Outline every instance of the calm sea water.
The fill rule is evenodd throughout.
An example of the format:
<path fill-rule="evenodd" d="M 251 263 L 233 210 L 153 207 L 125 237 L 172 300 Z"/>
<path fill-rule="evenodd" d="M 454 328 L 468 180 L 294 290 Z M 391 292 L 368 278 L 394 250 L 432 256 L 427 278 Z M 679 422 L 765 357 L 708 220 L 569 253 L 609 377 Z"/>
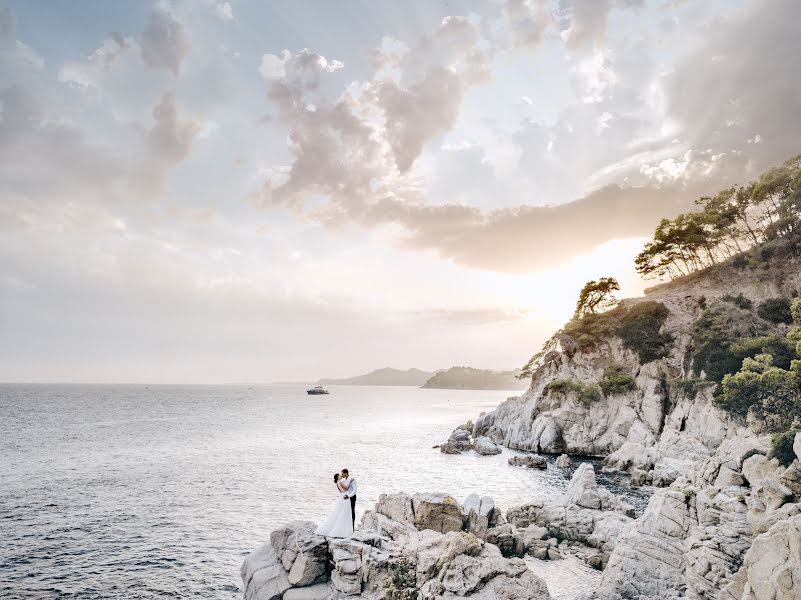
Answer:
<path fill-rule="evenodd" d="M 346 466 L 359 481 L 358 512 L 371 507 L 382 492 L 446 491 L 461 500 L 471 492 L 491 495 L 503 508 L 538 497 L 562 495 L 567 477 L 551 465 L 546 473 L 507 466 L 508 451 L 496 457 L 446 456 L 431 447 L 444 440 L 455 426 L 504 400 L 506 392 L 426 390 L 411 388 L 337 386 L 329 396 L 308 396 L 300 385 L 240 386 L 128 386 L 0 385 L 0 598 L 139 598 L 194 597 L 208 599 L 242 598 L 238 570 L 245 555 L 268 538 L 270 530 L 294 518 L 321 520 L 334 503 L 333 473 Z"/>

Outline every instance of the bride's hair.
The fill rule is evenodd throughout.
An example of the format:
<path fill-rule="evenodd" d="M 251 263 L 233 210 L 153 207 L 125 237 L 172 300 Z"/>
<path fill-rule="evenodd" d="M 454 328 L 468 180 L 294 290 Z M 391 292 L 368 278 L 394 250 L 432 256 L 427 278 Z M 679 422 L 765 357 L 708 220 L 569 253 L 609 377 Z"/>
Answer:
<path fill-rule="evenodd" d="M 337 483 L 339 479 L 340 475 L 339 473 L 335 473 L 334 476 L 334 482 Z"/>

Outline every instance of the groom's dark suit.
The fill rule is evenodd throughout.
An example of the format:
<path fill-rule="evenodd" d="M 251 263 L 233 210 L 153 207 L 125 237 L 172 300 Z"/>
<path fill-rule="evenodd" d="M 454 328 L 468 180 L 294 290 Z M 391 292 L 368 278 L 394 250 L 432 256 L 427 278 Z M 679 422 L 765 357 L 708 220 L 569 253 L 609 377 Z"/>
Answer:
<path fill-rule="evenodd" d="M 357 493 L 357 485 L 356 480 L 352 477 L 348 477 L 348 486 L 346 492 L 349 498 L 351 505 L 352 519 L 354 528 L 355 530 L 355 509 Z"/>

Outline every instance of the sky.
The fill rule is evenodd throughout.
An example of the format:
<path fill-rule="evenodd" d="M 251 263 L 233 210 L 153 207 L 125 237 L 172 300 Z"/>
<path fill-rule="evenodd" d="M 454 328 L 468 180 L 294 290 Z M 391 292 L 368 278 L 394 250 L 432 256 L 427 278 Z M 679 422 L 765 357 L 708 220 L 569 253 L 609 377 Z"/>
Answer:
<path fill-rule="evenodd" d="M 0 0 L 0 381 L 199 383 L 291 381 L 353 375 L 386 366 L 429 369 L 460 365 L 497 369 L 520 367 L 571 314 L 579 289 L 587 280 L 609 275 L 620 279 L 622 296 L 640 295 L 649 284 L 634 273 L 633 259 L 659 220 L 689 209 L 695 198 L 747 180 L 801 151 L 801 3 L 795 0 L 569 0 L 255 1 Z"/>

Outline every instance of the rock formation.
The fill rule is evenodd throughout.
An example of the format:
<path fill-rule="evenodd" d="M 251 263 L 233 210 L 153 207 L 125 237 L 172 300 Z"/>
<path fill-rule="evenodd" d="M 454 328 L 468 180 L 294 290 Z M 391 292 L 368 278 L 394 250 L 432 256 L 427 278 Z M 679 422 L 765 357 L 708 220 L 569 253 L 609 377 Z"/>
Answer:
<path fill-rule="evenodd" d="M 503 519 L 491 498 L 470 495 L 463 505 L 445 494 L 382 495 L 374 509 L 365 513 L 361 525 L 351 538 L 337 540 L 314 535 L 315 524 L 305 521 L 294 521 L 271 533 L 269 541 L 246 558 L 241 569 L 245 600 L 330 600 L 350 597 L 393 600 L 409 599 L 448 600 L 471 598 L 478 600 L 551 600 L 546 585 L 518 558 L 506 558 L 499 547 L 484 540 L 490 529 L 497 528 Z"/>

